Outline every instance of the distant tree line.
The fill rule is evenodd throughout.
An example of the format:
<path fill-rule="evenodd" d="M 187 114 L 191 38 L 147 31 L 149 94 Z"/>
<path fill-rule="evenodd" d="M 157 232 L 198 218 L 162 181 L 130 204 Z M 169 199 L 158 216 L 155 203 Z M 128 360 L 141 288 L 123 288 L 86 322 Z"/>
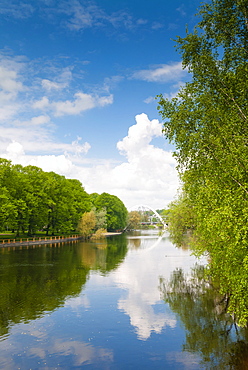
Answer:
<path fill-rule="evenodd" d="M 30 166 L 13 165 L 10 160 L 0 159 L 0 230 L 11 230 L 18 235 L 25 233 L 31 236 L 35 234 L 39 230 L 45 231 L 47 235 L 52 235 L 57 232 L 65 234 L 81 230 L 82 218 L 90 212 L 94 216 L 95 222 L 87 236 L 100 228 L 105 228 L 109 230 L 123 229 L 126 225 L 126 220 L 128 212 L 122 201 L 117 197 L 108 193 L 98 194 L 88 194 L 84 189 L 80 181 L 75 179 L 68 179 L 53 172 L 45 172 L 40 168 L 34 166 Z"/>

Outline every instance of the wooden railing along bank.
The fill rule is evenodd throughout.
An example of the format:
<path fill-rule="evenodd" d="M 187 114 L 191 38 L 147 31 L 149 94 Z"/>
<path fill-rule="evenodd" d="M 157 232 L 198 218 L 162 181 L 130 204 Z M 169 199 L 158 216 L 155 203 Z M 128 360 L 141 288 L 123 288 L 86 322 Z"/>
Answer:
<path fill-rule="evenodd" d="M 55 236 L 35 237 L 28 238 L 8 239 L 2 239 L 0 242 L 0 247 L 8 246 L 12 246 L 22 245 L 39 244 L 54 243 L 63 242 L 80 239 L 82 237 L 79 235 L 72 235 L 70 236 Z"/>

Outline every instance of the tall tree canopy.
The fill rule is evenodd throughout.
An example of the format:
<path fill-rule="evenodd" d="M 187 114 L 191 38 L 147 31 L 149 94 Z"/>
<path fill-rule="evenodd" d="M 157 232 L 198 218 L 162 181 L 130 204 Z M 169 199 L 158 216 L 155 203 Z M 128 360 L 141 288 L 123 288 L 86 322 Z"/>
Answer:
<path fill-rule="evenodd" d="M 84 189 L 80 181 L 75 179 L 68 179 L 53 172 L 45 172 L 40 168 L 33 166 L 29 166 L 13 165 L 10 161 L 0 158 L 0 230 L 11 229 L 18 235 L 27 231 L 29 235 L 33 235 L 39 230 L 46 230 L 47 234 L 56 232 L 69 233 L 77 230 L 78 225 L 82 220 L 82 216 L 86 219 L 92 210 L 95 219 L 94 224 L 90 229 L 98 229 L 106 227 L 111 230 L 122 229 L 126 226 L 127 209 L 123 203 L 118 197 L 105 193 L 100 195 L 96 193 L 89 195 Z M 82 234 L 88 233 L 80 227 Z"/>
<path fill-rule="evenodd" d="M 47 233 L 58 231 L 65 233 L 75 231 L 79 220 L 84 212 L 90 211 L 92 204 L 88 193 L 84 189 L 80 181 L 68 179 L 53 172 L 44 172 L 40 168 L 33 166 L 12 165 L 12 163 L 4 159 L 0 159 L 0 206 L 1 210 L 0 223 L 0 229 L 12 229 L 18 234 L 27 230 L 29 235 L 35 234 L 37 230 L 46 229 Z"/>
<path fill-rule="evenodd" d="M 95 207 L 97 211 L 102 210 L 106 210 L 107 229 L 110 230 L 114 230 L 121 229 L 125 228 L 127 222 L 127 218 L 128 212 L 125 206 L 121 200 L 118 197 L 104 192 L 104 193 L 101 194 L 97 196 L 94 192 L 91 198 Z"/>
<path fill-rule="evenodd" d="M 229 312 L 234 314 L 239 324 L 246 324 L 248 317 L 248 170 L 248 83 L 247 77 L 248 67 L 248 4 L 246 0 L 214 0 L 202 5 L 199 12 L 201 18 L 193 33 L 187 33 L 185 38 L 177 37 L 177 47 L 182 56 L 183 65 L 192 75 L 192 80 L 181 88 L 177 96 L 170 101 L 161 96 L 159 98 L 159 109 L 164 121 L 164 134 L 176 147 L 175 155 L 178 161 L 178 168 L 183 184 L 183 193 L 194 215 L 194 240 L 193 247 L 198 254 L 206 252 L 211 256 L 210 269 L 212 276 L 218 278 L 221 292 L 229 295 Z"/>

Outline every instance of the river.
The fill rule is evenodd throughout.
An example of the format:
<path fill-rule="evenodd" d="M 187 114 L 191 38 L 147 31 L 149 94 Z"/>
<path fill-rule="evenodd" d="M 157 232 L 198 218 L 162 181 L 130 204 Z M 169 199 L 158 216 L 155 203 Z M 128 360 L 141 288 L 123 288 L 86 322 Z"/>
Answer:
<path fill-rule="evenodd" d="M 97 242 L 74 242 L 49 245 L 9 248 L 0 249 L 0 368 L 5 370 L 64 369 L 184 369 L 247 369 L 248 364 L 247 349 L 248 330 L 236 328 L 228 316 L 221 314 L 222 306 L 218 302 L 218 297 L 201 277 L 205 260 L 197 260 L 187 249 L 179 249 L 172 245 L 166 233 L 161 236 L 157 230 L 112 236 Z"/>

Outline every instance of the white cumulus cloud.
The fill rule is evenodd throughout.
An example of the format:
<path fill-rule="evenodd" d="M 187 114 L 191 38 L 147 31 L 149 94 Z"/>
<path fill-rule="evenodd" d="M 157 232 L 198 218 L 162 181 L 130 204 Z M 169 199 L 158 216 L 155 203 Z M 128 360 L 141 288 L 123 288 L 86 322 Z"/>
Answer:
<path fill-rule="evenodd" d="M 109 162 L 95 165 L 91 167 L 82 167 L 77 173 L 77 175 L 84 185 L 87 191 L 100 193 L 104 191 L 117 196 L 123 201 L 125 205 L 129 208 L 137 204 L 147 204 L 156 209 L 164 208 L 175 196 L 179 185 L 178 175 L 175 167 L 176 162 L 171 152 L 166 151 L 151 144 L 152 140 L 157 137 L 162 136 L 162 124 L 157 120 L 150 121 L 146 114 L 141 114 L 136 116 L 136 124 L 130 127 L 127 136 L 117 143 L 117 149 L 127 158 L 121 164 L 114 165 Z"/>
<path fill-rule="evenodd" d="M 19 143 L 15 141 L 14 141 L 8 145 L 6 150 L 8 159 L 10 159 L 14 161 L 14 162 L 24 155 L 25 154 L 23 148 L 23 146 Z"/>
<path fill-rule="evenodd" d="M 187 71 L 182 69 L 182 63 L 180 62 L 175 62 L 177 63 L 166 64 L 154 66 L 148 69 L 145 69 L 134 72 L 132 76 L 132 78 L 146 81 L 151 82 L 159 82 L 163 83 L 167 82 L 180 80 L 182 77 L 186 75 Z"/>
<path fill-rule="evenodd" d="M 99 193 L 106 192 L 118 196 L 128 208 L 138 204 L 147 204 L 155 209 L 164 208 L 176 195 L 179 184 L 176 168 L 176 162 L 171 152 L 158 147 L 152 144 L 153 139 L 162 136 L 162 124 L 156 119 L 150 120 L 146 114 L 140 114 L 135 117 L 136 123 L 129 128 L 127 136 L 117 143 L 117 148 L 123 156 L 123 162 L 108 161 L 101 158 L 87 159 L 87 154 L 91 147 L 89 143 L 83 142 L 81 136 L 70 143 L 65 143 L 53 141 L 44 132 L 44 136 L 39 136 L 42 132 L 39 124 L 46 120 L 46 116 L 38 116 L 33 119 L 37 124 L 33 124 L 33 130 L 29 130 L 25 135 L 24 128 L 15 129 L 15 135 L 19 140 L 3 144 L 6 148 L 1 151 L 0 156 L 11 160 L 15 163 L 26 165 L 30 164 L 40 167 L 45 171 L 53 171 L 66 177 L 79 179 L 88 193 L 95 192 Z M 6 138 L 11 136 L 11 129 L 4 131 Z M 35 155 L 34 148 L 41 153 Z"/>
<path fill-rule="evenodd" d="M 45 96 L 42 97 L 42 98 L 38 100 L 33 103 L 33 108 L 36 109 L 44 110 L 45 109 L 48 107 L 49 107 L 49 99 Z"/>
<path fill-rule="evenodd" d="M 17 72 L 15 71 L 2 66 L 0 66 L 0 89 L 7 92 L 11 93 L 15 93 L 14 94 L 23 89 L 22 83 L 21 82 L 17 80 Z"/>
<path fill-rule="evenodd" d="M 38 100 L 33 103 L 33 108 L 38 109 L 44 111 L 52 111 L 55 117 L 61 116 L 68 115 L 78 115 L 85 111 L 98 107 L 103 107 L 106 105 L 113 103 L 113 95 L 111 94 L 107 96 L 101 96 L 83 93 L 84 92 L 78 92 L 74 94 L 74 100 L 49 101 L 49 99 L 45 96 Z"/>
<path fill-rule="evenodd" d="M 4 121 L 9 119 L 13 117 L 19 110 L 21 108 L 21 104 L 17 101 L 18 94 L 22 92 L 26 89 L 23 84 L 20 77 L 19 71 L 23 65 L 14 60 L 15 59 L 5 58 L 0 54 L 0 121 Z"/>
<path fill-rule="evenodd" d="M 42 87 L 45 89 L 50 91 L 51 90 L 56 89 L 54 90 L 59 90 L 64 88 L 68 85 L 65 83 L 61 83 L 52 81 L 47 79 L 43 79 L 42 82 Z"/>
<path fill-rule="evenodd" d="M 50 117 L 44 115 L 40 115 L 40 116 L 33 117 L 31 120 L 31 124 L 34 125 L 40 125 L 48 123 L 50 121 Z"/>
<path fill-rule="evenodd" d="M 64 155 L 45 155 L 43 156 L 38 156 L 34 158 L 29 161 L 29 164 L 35 166 L 42 168 L 44 171 L 48 172 L 52 171 L 58 173 L 62 173 L 65 175 L 70 175 L 73 165 L 71 161 Z"/>
<path fill-rule="evenodd" d="M 72 73 L 67 67 L 54 81 L 49 79 L 43 79 L 41 82 L 41 84 L 44 89 L 49 91 L 54 90 L 61 90 L 69 86 L 69 84 L 72 78 Z"/>
<path fill-rule="evenodd" d="M 117 142 L 117 147 L 120 151 L 123 154 L 130 158 L 134 155 L 137 156 L 137 154 L 141 152 L 146 151 L 151 141 L 154 137 L 162 136 L 162 126 L 158 120 L 154 120 L 150 121 L 145 113 L 136 116 L 136 124 L 130 127 L 128 132 L 128 136 L 127 136 L 121 141 Z"/>

